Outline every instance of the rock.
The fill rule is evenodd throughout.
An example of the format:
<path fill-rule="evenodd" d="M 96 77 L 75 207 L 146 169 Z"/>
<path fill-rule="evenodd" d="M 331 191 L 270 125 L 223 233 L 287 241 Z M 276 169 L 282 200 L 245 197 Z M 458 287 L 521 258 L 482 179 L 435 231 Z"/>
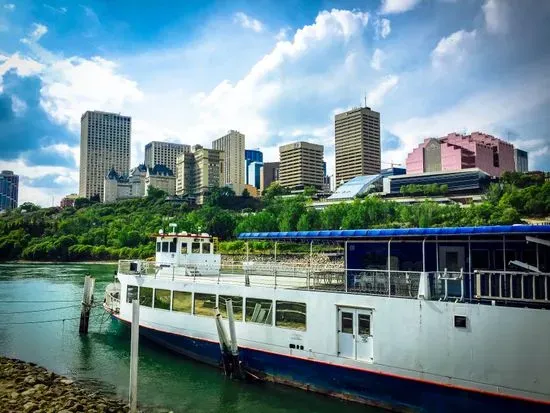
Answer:
<path fill-rule="evenodd" d="M 26 390 L 21 393 L 21 396 L 28 397 L 34 395 L 35 391 L 33 388 L 31 388 Z"/>
<path fill-rule="evenodd" d="M 10 395 L 11 398 L 14 399 L 18 398 L 21 395 L 17 392 L 12 392 Z"/>
<path fill-rule="evenodd" d="M 29 412 L 33 412 L 37 410 L 37 406 L 36 403 L 32 402 L 28 402 L 23 406 L 23 410 L 25 413 Z"/>
<path fill-rule="evenodd" d="M 41 392 L 47 389 L 48 387 L 45 385 L 40 383 L 35 385 L 34 386 L 35 391 L 40 392 Z"/>
<path fill-rule="evenodd" d="M 65 385 L 70 385 L 74 383 L 74 381 L 69 379 L 61 379 L 60 382 L 61 383 Z"/>

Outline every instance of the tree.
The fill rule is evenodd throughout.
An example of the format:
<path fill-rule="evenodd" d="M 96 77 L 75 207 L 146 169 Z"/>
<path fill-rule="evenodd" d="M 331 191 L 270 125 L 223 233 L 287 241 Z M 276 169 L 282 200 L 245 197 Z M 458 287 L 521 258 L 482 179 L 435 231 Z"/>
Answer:
<path fill-rule="evenodd" d="M 21 204 L 18 209 L 21 211 L 24 211 L 28 213 L 40 210 L 40 206 L 30 202 L 26 202 L 22 204 Z"/>
<path fill-rule="evenodd" d="M 204 204 L 206 206 L 223 208 L 230 209 L 235 206 L 235 192 L 230 187 L 225 186 L 219 187 L 211 188 L 206 196 Z"/>
<path fill-rule="evenodd" d="M 149 199 L 153 199 L 157 200 L 166 198 L 168 195 L 164 190 L 151 186 L 149 186 L 147 190 L 147 196 Z"/>
<path fill-rule="evenodd" d="M 242 193 L 242 197 L 245 198 L 250 198 L 250 194 L 247 188 L 245 188 Z"/>

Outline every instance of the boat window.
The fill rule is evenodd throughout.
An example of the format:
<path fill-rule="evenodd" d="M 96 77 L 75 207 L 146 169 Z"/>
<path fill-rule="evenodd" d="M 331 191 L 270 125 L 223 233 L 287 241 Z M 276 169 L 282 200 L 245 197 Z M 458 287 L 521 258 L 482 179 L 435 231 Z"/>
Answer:
<path fill-rule="evenodd" d="M 192 292 L 174 291 L 173 294 L 172 310 L 175 311 L 187 313 L 191 314 L 192 306 Z"/>
<path fill-rule="evenodd" d="M 472 267 L 474 270 L 479 269 L 490 269 L 490 261 L 489 250 L 485 249 L 472 249 L 471 251 L 472 263 Z"/>
<path fill-rule="evenodd" d="M 196 254 L 200 253 L 200 243 L 194 242 L 192 244 L 192 253 L 198 253 Z"/>
<path fill-rule="evenodd" d="M 369 314 L 358 314 L 358 334 L 361 336 L 365 335 L 369 336 L 371 335 L 370 316 Z"/>
<path fill-rule="evenodd" d="M 276 317 L 275 326 L 280 327 L 301 330 L 306 330 L 306 304 L 304 303 L 281 301 L 276 301 Z"/>
<path fill-rule="evenodd" d="M 187 254 L 187 252 L 188 244 L 186 242 L 182 242 L 181 247 L 181 253 L 183 254 Z"/>
<path fill-rule="evenodd" d="M 147 287 L 141 287 L 140 290 L 139 299 L 140 305 L 150 307 L 152 307 L 153 293 L 153 288 Z"/>
<path fill-rule="evenodd" d="M 126 302 L 131 304 L 134 299 L 138 299 L 138 286 L 128 285 L 127 288 Z"/>
<path fill-rule="evenodd" d="M 232 299 L 233 310 L 234 316 L 236 321 L 242 321 L 243 317 L 243 298 L 236 296 L 225 296 L 219 295 L 219 308 L 220 312 L 224 318 L 227 318 L 227 313 L 226 300 Z"/>
<path fill-rule="evenodd" d="M 162 242 L 162 252 L 168 252 L 169 246 L 169 242 Z"/>
<path fill-rule="evenodd" d="M 341 311 L 341 332 L 344 333 L 353 334 L 353 313 L 345 312 Z"/>
<path fill-rule="evenodd" d="M 155 308 L 163 309 L 168 310 L 170 310 L 170 304 L 171 292 L 170 290 L 162 289 L 155 289 L 154 309 Z"/>
<path fill-rule="evenodd" d="M 157 242 L 156 245 L 156 251 L 159 252 L 161 251 L 161 242 Z"/>
<path fill-rule="evenodd" d="M 210 248 L 211 244 L 207 242 L 206 242 L 202 244 L 202 253 L 205 254 L 210 254 Z"/>
<path fill-rule="evenodd" d="M 195 293 L 194 298 L 194 315 L 210 316 L 214 316 L 214 310 L 216 306 L 216 295 L 212 294 Z"/>
<path fill-rule="evenodd" d="M 246 298 L 246 306 L 245 321 L 250 322 L 266 324 L 272 325 L 272 311 L 273 301 L 265 299 L 250 298 Z"/>
<path fill-rule="evenodd" d="M 172 242 L 170 244 L 170 252 L 175 253 L 177 248 L 177 238 L 174 238 Z"/>

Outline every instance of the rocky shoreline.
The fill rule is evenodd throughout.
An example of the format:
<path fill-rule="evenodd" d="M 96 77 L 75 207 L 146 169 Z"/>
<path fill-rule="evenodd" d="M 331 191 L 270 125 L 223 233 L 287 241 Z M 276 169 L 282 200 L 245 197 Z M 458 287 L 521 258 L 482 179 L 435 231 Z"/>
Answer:
<path fill-rule="evenodd" d="M 0 357 L 0 412 L 14 412 L 57 413 L 80 412 L 98 413 L 107 412 L 111 413 L 128 412 L 129 408 L 126 403 L 103 396 L 96 392 L 92 392 L 81 387 L 72 380 L 49 371 L 33 363 L 29 363 L 14 359 Z"/>

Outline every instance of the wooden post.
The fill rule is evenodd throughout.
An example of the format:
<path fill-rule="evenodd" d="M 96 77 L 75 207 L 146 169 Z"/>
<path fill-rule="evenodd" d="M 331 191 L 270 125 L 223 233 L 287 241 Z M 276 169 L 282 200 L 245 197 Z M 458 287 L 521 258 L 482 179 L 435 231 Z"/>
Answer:
<path fill-rule="evenodd" d="M 132 312 L 131 335 L 130 371 L 129 401 L 130 403 L 130 412 L 135 413 L 137 412 L 137 394 L 138 372 L 138 362 L 139 340 L 139 300 L 135 299 L 132 302 Z"/>
<path fill-rule="evenodd" d="M 95 279 L 87 275 L 85 278 L 81 312 L 79 330 L 79 334 L 87 334 L 88 332 L 90 312 L 93 301 L 93 295 L 95 283 Z"/>

